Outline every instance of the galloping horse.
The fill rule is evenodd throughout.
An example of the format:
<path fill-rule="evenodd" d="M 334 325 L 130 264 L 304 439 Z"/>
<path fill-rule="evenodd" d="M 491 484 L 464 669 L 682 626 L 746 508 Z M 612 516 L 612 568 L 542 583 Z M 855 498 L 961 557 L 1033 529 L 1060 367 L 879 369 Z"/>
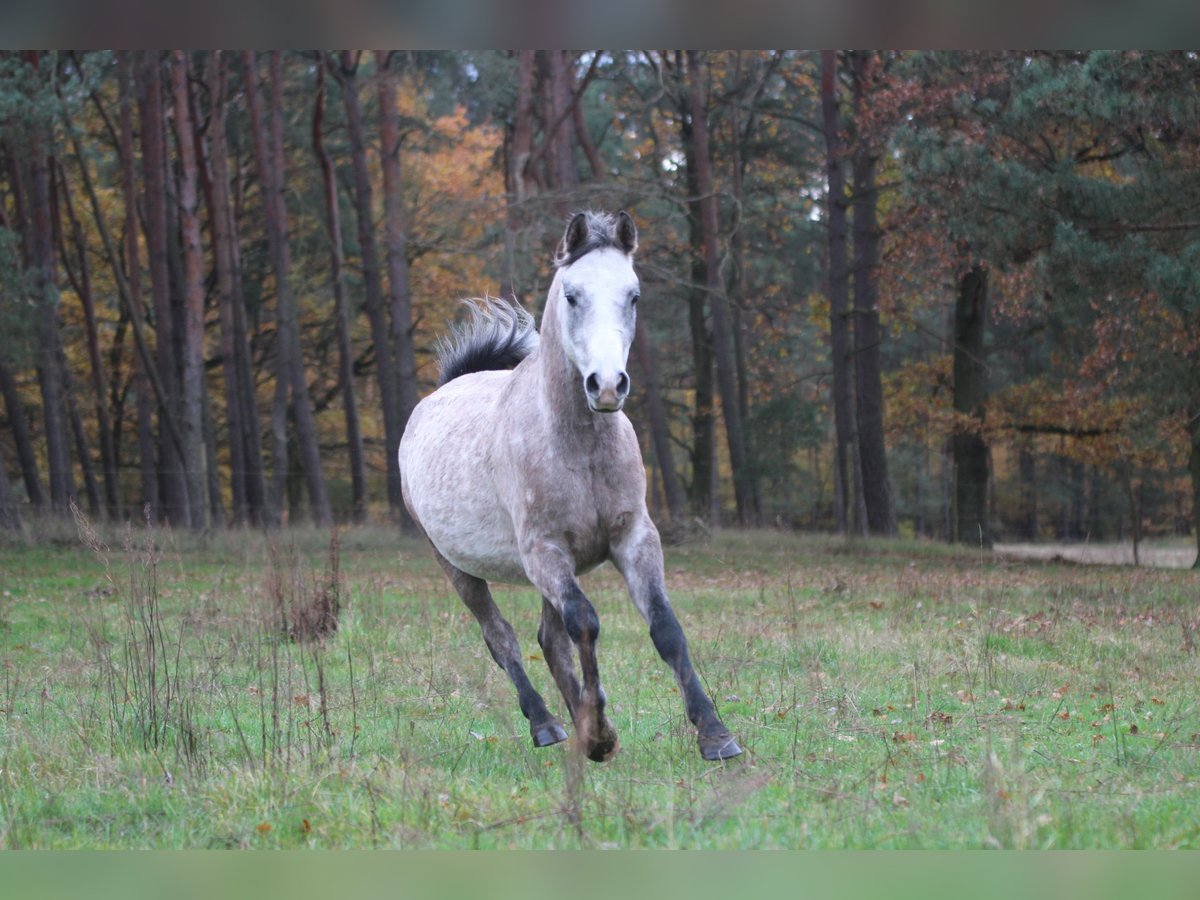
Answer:
<path fill-rule="evenodd" d="M 572 217 L 559 248 L 539 336 L 530 315 L 521 309 L 487 299 L 476 304 L 470 322 L 440 347 L 441 386 L 415 408 L 398 449 L 405 505 L 432 544 L 436 558 L 478 622 L 491 655 L 512 681 L 536 747 L 564 741 L 568 734 L 526 676 L 516 635 L 493 601 L 487 581 L 530 583 L 543 595 L 538 641 L 575 726 L 578 744 L 595 762 L 609 759 L 617 749 L 618 737 L 606 715 L 596 656 L 600 624 L 596 611 L 581 589 L 576 577 L 610 559 L 624 577 L 636 608 L 646 620 L 654 646 L 673 671 L 705 760 L 727 759 L 743 752 L 718 716 L 690 661 L 685 637 L 666 595 L 660 537 L 646 509 L 644 465 L 633 427 L 621 410 L 631 385 L 625 367 L 634 332 L 640 285 L 631 262 L 637 245 L 636 226 L 624 210 L 616 215 L 584 211 Z M 583 682 L 576 677 L 571 645 L 577 649 Z"/>

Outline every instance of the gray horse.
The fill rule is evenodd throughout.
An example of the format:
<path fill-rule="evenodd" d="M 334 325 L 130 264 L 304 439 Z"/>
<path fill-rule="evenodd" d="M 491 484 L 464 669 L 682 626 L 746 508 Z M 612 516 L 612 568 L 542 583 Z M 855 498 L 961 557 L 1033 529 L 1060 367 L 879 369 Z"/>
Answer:
<path fill-rule="evenodd" d="M 634 604 L 647 622 L 655 648 L 673 670 L 705 760 L 727 759 L 742 753 L 701 685 L 689 658 L 685 636 L 666 596 L 660 538 L 646 508 L 644 466 L 632 424 L 621 411 L 631 385 L 625 367 L 634 332 L 639 283 L 632 264 L 638 236 L 631 217 L 583 211 L 572 217 L 560 246 L 539 334 L 525 311 L 488 299 L 475 304 L 471 321 L 440 348 L 441 386 L 414 409 L 398 451 L 406 507 L 432 544 L 436 558 L 478 622 L 493 658 L 512 680 L 536 747 L 564 741 L 568 734 L 526 676 L 516 635 L 493 601 L 487 581 L 531 583 L 543 597 L 538 642 L 575 725 L 579 745 L 594 761 L 606 761 L 617 749 L 617 735 L 606 715 L 597 662 L 598 617 L 576 577 L 610 559 L 625 578 Z M 583 683 L 576 676 L 571 645 L 578 651 Z"/>

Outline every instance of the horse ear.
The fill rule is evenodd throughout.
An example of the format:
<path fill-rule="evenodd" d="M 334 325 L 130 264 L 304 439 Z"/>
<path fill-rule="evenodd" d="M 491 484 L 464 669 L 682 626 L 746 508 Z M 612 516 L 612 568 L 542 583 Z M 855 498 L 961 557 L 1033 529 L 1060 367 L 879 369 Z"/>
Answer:
<path fill-rule="evenodd" d="M 559 259 L 569 259 L 587 238 L 588 230 L 587 217 L 585 213 L 579 212 L 572 217 L 564 234 L 559 250 Z"/>
<path fill-rule="evenodd" d="M 636 251 L 638 243 L 636 226 L 628 213 L 622 210 L 618 212 L 616 230 L 617 244 L 624 253 L 631 255 Z"/>

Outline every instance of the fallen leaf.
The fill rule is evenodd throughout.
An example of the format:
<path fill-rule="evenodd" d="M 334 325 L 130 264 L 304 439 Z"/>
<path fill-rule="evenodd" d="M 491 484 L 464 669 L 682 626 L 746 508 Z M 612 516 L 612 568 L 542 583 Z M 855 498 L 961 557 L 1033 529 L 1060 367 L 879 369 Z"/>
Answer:
<path fill-rule="evenodd" d="M 267 833 L 271 831 L 272 827 L 269 823 L 264 821 L 259 823 L 256 827 L 257 832 L 262 835 L 266 835 Z"/>
<path fill-rule="evenodd" d="M 893 734 L 892 739 L 894 742 L 901 743 L 911 742 L 915 740 L 915 734 L 910 732 L 906 733 L 902 733 L 897 731 Z"/>
<path fill-rule="evenodd" d="M 1129 731 L 1130 735 L 1137 735 L 1139 732 L 1138 726 L 1135 724 L 1131 724 Z"/>
<path fill-rule="evenodd" d="M 311 833 L 312 827 L 310 821 L 306 818 L 302 820 L 301 827 L 301 831 L 306 834 Z"/>
<path fill-rule="evenodd" d="M 1070 713 L 1065 710 L 1057 714 L 1057 717 L 1065 721 L 1070 719 Z"/>

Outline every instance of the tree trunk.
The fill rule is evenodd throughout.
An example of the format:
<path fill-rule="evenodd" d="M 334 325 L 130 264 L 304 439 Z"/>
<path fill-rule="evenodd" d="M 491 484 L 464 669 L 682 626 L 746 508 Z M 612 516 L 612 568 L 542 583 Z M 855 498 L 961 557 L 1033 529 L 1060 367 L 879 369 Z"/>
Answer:
<path fill-rule="evenodd" d="M 96 419 L 103 477 L 104 509 L 109 520 L 116 520 L 120 513 L 116 456 L 111 418 L 109 414 L 107 381 L 100 352 L 98 331 L 89 257 L 82 229 L 75 213 L 64 171 L 60 164 L 59 171 L 62 199 L 78 261 L 77 273 L 70 264 L 65 241 L 65 229 L 60 229 L 59 244 L 65 270 L 82 307 L 92 389 L 93 409 Z"/>
<path fill-rule="evenodd" d="M 207 528 L 206 475 L 207 464 L 204 435 L 204 406 L 206 395 L 204 360 L 204 273 L 198 204 L 198 168 L 192 120 L 188 95 L 188 62 L 183 50 L 175 50 L 171 52 L 170 67 L 174 107 L 174 126 L 179 162 L 179 175 L 177 189 L 183 255 L 184 311 L 182 332 L 183 362 L 183 414 L 181 418 L 186 455 L 184 461 L 189 500 L 189 524 L 193 531 Z"/>
<path fill-rule="evenodd" d="M 694 387 L 694 402 L 692 418 L 692 478 L 688 489 L 692 513 L 715 524 L 718 518 L 717 496 L 713 488 L 715 478 L 715 407 L 712 335 L 708 323 L 707 310 L 708 302 L 707 279 L 699 199 L 700 195 L 695 157 L 694 131 L 686 100 L 680 110 L 681 140 L 684 150 L 686 170 L 685 175 L 688 198 L 689 241 L 691 264 L 691 282 L 688 293 L 688 311 L 693 357 Z"/>
<path fill-rule="evenodd" d="M 990 472 L 988 448 L 982 434 L 988 393 L 985 341 L 987 313 L 987 271 L 978 263 L 961 276 L 955 308 L 953 368 L 954 390 L 954 411 L 970 419 L 971 425 L 959 425 L 952 438 L 954 493 L 953 539 L 957 542 L 990 548 L 993 542 L 989 524 L 987 501 Z"/>
<path fill-rule="evenodd" d="M 21 531 L 22 525 L 19 506 L 13 493 L 7 469 L 7 464 L 2 452 L 0 452 L 0 529 L 15 531 Z"/>
<path fill-rule="evenodd" d="M 158 463 L 160 514 L 169 521 L 178 523 L 190 520 L 187 488 L 182 469 L 182 457 L 174 442 L 167 439 L 164 419 L 178 420 L 180 401 L 180 385 L 175 364 L 173 316 L 171 298 L 171 281 L 168 258 L 168 222 L 160 59 L 158 51 L 145 51 L 137 71 L 139 112 L 145 199 L 144 228 L 148 256 L 155 329 L 156 365 L 158 379 L 166 396 L 160 396 Z"/>
<path fill-rule="evenodd" d="M 1191 478 L 1193 507 L 1192 512 L 1192 529 L 1198 552 L 1192 566 L 1193 569 L 1200 569 L 1200 409 L 1189 409 L 1187 428 L 1190 443 L 1189 454 L 1189 473 Z"/>
<path fill-rule="evenodd" d="M 1033 451 L 1033 438 L 1027 438 L 1021 442 L 1018 453 L 1019 497 L 1020 501 L 1017 531 L 1023 541 L 1036 541 L 1039 533 L 1038 512 L 1037 470 L 1036 456 Z"/>
<path fill-rule="evenodd" d="M 574 66 L 569 63 L 566 67 L 567 93 L 574 98 L 572 105 L 572 116 L 576 140 L 588 160 L 589 166 L 592 172 L 592 178 L 597 181 L 604 180 L 607 174 L 602 160 L 588 129 L 584 115 L 582 100 L 582 91 L 578 90 L 574 76 Z"/>
<path fill-rule="evenodd" d="M 245 444 L 245 416 L 239 369 L 238 342 L 235 335 L 233 308 L 235 301 L 234 268 L 228 209 L 228 174 L 226 156 L 225 111 L 227 87 L 227 71 L 221 51 L 211 51 L 207 59 L 206 81 L 211 99 L 208 127 L 211 139 L 210 148 L 197 132 L 197 154 L 207 210 L 217 284 L 220 331 L 220 352 L 225 391 L 225 407 L 229 445 L 232 522 L 237 525 L 255 519 L 250 511 L 247 456 Z M 199 120 L 199 114 L 193 107 L 195 119 Z"/>
<path fill-rule="evenodd" d="M 339 362 L 339 378 L 344 410 L 351 474 L 353 505 L 352 515 L 355 522 L 365 521 L 366 513 L 366 491 L 364 453 L 354 381 L 352 348 L 349 331 L 349 315 L 342 272 L 344 259 L 336 176 L 332 160 L 325 147 L 322 133 L 325 98 L 324 68 L 318 68 L 318 84 L 312 126 L 313 147 L 322 171 L 326 220 L 330 244 L 331 271 Z"/>
<path fill-rule="evenodd" d="M 408 421 L 419 400 L 416 382 L 416 358 L 412 338 L 412 319 L 409 268 L 407 253 L 407 227 L 402 190 L 400 162 L 401 139 L 397 111 L 396 74 L 389 64 L 389 52 L 376 51 L 380 113 L 380 141 L 388 278 L 391 313 L 391 345 L 393 349 L 398 391 L 398 430 L 402 436 Z M 385 448 L 389 457 L 397 457 L 399 441 Z M 398 511 L 403 525 L 412 526 L 402 504 Z"/>
<path fill-rule="evenodd" d="M 64 397 L 72 433 L 76 446 L 76 450 L 84 483 L 84 490 L 89 516 L 95 518 L 100 514 L 101 508 L 100 494 L 87 438 L 77 406 L 75 402 L 70 379 L 68 375 L 64 379 Z M 65 363 L 61 370 L 66 373 Z"/>
<path fill-rule="evenodd" d="M 637 359 L 645 381 L 645 392 L 651 435 L 671 522 L 682 522 L 685 513 L 686 498 L 680 485 L 672 457 L 669 426 L 660 395 L 654 359 L 655 353 L 646 330 L 639 319 L 636 328 L 635 347 Z"/>
<path fill-rule="evenodd" d="M 199 145 L 205 157 L 201 170 L 204 180 L 217 279 L 222 355 L 230 449 L 231 482 L 234 505 L 234 521 L 260 524 L 272 520 L 266 508 L 261 439 L 257 414 L 257 401 L 247 336 L 238 250 L 237 222 L 231 207 L 226 117 L 229 66 L 222 51 L 213 51 L 209 57 L 208 79 L 212 100 L 209 122 L 211 140 L 206 149 L 204 142 Z"/>
<path fill-rule="evenodd" d="M 707 119 L 708 105 L 706 90 L 707 68 L 696 51 L 688 51 L 689 92 L 696 163 L 707 286 L 711 303 L 714 357 L 733 477 L 738 518 L 744 525 L 756 521 L 758 513 L 753 506 L 748 476 L 745 442 L 731 348 L 729 319 L 721 276 L 718 267 L 718 209 L 714 188 Z"/>
<path fill-rule="evenodd" d="M 70 461 L 68 425 L 65 401 L 65 378 L 58 312 L 59 299 L 53 238 L 49 138 L 45 123 L 35 118 L 31 124 L 25 165 L 18 165 L 27 175 L 25 194 L 28 200 L 28 214 L 25 219 L 28 236 L 29 259 L 33 273 L 33 293 L 35 314 L 38 322 L 36 367 L 41 390 L 50 487 L 51 509 L 60 514 L 67 513 L 74 487 Z M 28 64 L 37 73 L 40 64 L 39 51 L 27 51 L 23 54 Z"/>
<path fill-rule="evenodd" d="M 824 132 L 827 151 L 826 172 L 828 185 L 827 216 L 831 350 L 833 373 L 833 402 L 835 426 L 834 478 L 835 486 L 835 512 L 838 531 L 847 535 L 850 530 L 849 499 L 851 495 L 848 464 L 853 457 L 854 434 L 850 364 L 849 305 L 846 223 L 845 177 L 837 92 L 836 51 L 821 51 L 821 94 Z"/>
<path fill-rule="evenodd" d="M 854 52 L 855 107 L 860 126 L 853 163 L 853 224 L 855 263 L 854 284 L 855 314 L 855 370 L 857 443 L 867 530 L 872 535 L 895 536 L 896 527 L 887 462 L 881 372 L 881 333 L 878 304 L 878 276 L 880 260 L 880 235 L 877 218 L 878 198 L 876 179 L 878 156 L 871 144 L 871 136 L 863 134 L 862 119 L 865 113 L 864 95 L 870 78 L 871 52 Z"/>
<path fill-rule="evenodd" d="M 120 126 L 118 148 L 122 178 L 123 199 L 125 208 L 124 240 L 125 246 L 125 264 L 128 270 L 126 281 L 131 295 L 130 304 L 136 312 L 142 309 L 140 250 L 133 143 L 132 99 L 130 82 L 130 51 L 118 51 L 119 117 Z M 156 516 L 159 505 L 153 420 L 154 403 L 147 368 L 150 363 L 141 352 L 135 352 L 135 374 L 136 410 L 138 429 L 139 469 L 141 488 L 141 507 L 150 509 L 152 517 Z M 119 271 L 122 262 L 114 257 L 109 261 L 115 271 Z M 140 333 L 140 323 L 134 323 L 135 335 Z"/>
<path fill-rule="evenodd" d="M 352 51 L 343 51 L 339 62 L 329 59 L 329 68 L 342 89 L 351 157 L 359 242 L 363 274 L 363 296 L 374 348 L 377 375 L 384 423 L 388 502 L 392 515 L 399 519 L 403 506 L 397 451 L 402 434 L 400 394 L 382 289 L 382 284 L 373 217 L 372 187 L 367 165 L 365 132 L 358 96 L 357 62 Z"/>
<path fill-rule="evenodd" d="M 4 398 L 7 419 L 12 432 L 27 496 L 32 507 L 37 511 L 45 507 L 45 498 L 40 479 L 36 452 L 16 385 L 11 373 L 4 365 L 0 363 L 0 391 Z"/>
<path fill-rule="evenodd" d="M 243 56 L 246 74 L 246 89 L 268 228 L 268 239 L 275 277 L 278 319 L 279 377 L 289 384 L 298 446 L 305 473 L 313 520 L 322 525 L 331 524 L 332 517 L 322 468 L 315 420 L 302 359 L 296 310 L 290 287 L 290 256 L 284 184 L 283 128 L 282 124 L 283 86 L 281 51 L 272 51 L 270 55 L 271 98 L 269 115 L 264 115 L 258 90 L 254 53 L 246 50 Z"/>
<path fill-rule="evenodd" d="M 548 69 L 546 121 L 550 124 L 548 132 L 542 140 L 549 142 L 550 183 L 557 193 L 556 208 L 564 217 L 570 213 L 575 203 L 573 194 L 580 181 L 578 167 L 574 153 L 573 128 L 563 126 L 566 117 L 572 114 L 572 95 L 567 70 L 567 50 L 547 50 Z"/>

